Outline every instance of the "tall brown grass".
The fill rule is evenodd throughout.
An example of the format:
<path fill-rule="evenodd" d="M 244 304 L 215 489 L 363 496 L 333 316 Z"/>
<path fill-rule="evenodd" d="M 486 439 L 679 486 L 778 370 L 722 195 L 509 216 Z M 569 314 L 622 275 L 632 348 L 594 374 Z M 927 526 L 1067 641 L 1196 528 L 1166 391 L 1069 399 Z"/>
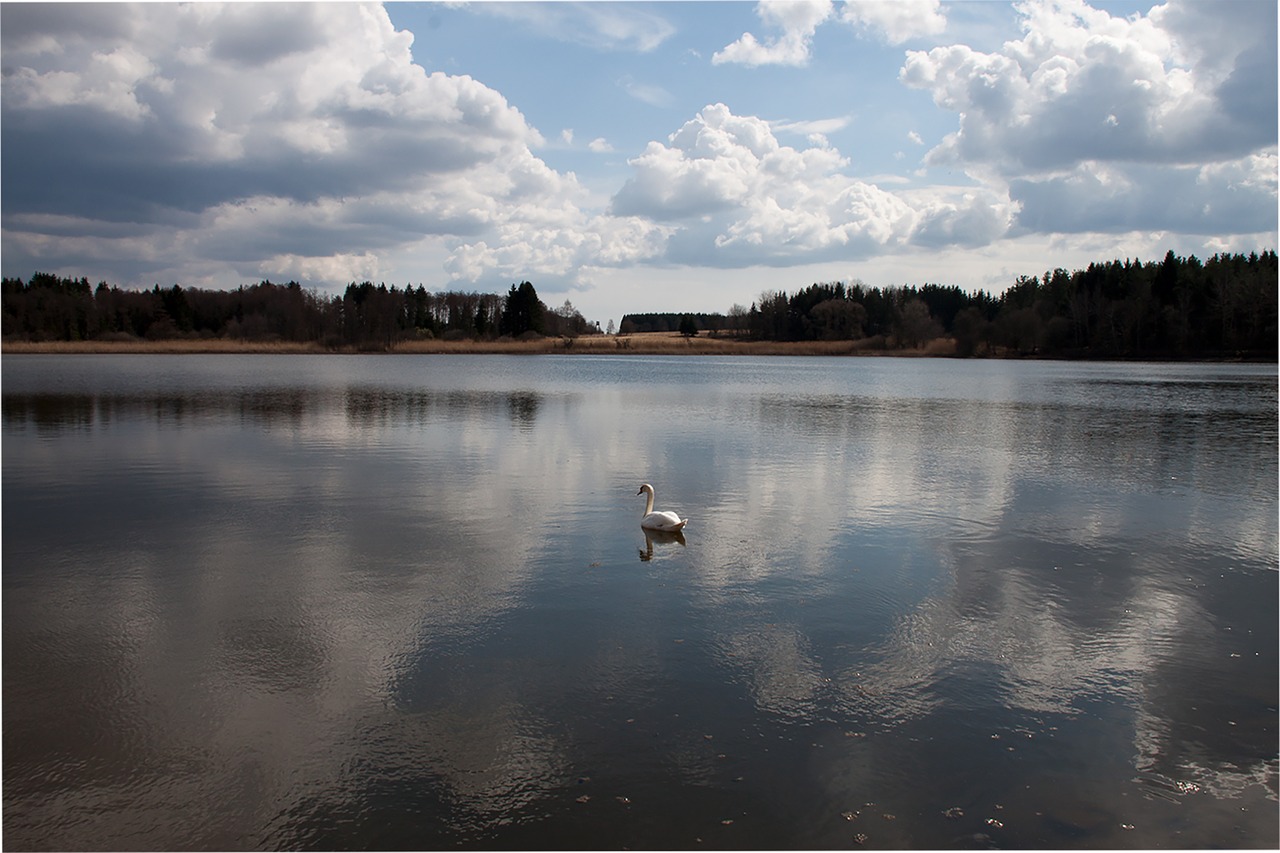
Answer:
<path fill-rule="evenodd" d="M 939 338 L 918 349 L 899 349 L 888 346 L 884 340 L 779 342 L 775 341 L 746 341 L 732 338 L 699 336 L 687 339 L 677 333 L 642 333 L 623 336 L 603 336 L 484 341 L 435 339 L 397 342 L 388 352 L 414 354 L 531 354 L 654 355 L 791 355 L 824 356 L 880 355 L 937 357 L 955 355 L 954 342 L 948 338 Z M 332 351 L 312 342 L 255 342 L 225 339 L 196 340 L 62 341 L 36 342 L 13 341 L 0 344 L 0 354 L 41 353 L 242 354 L 313 354 L 329 352 L 356 353 L 352 346 Z"/>

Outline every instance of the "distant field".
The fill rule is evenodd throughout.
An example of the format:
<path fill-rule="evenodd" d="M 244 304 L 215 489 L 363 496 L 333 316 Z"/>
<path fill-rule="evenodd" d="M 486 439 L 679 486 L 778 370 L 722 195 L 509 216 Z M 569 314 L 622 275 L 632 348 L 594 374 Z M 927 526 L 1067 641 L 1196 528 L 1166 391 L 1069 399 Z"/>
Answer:
<path fill-rule="evenodd" d="M 868 355 L 945 356 L 954 355 L 954 342 L 948 338 L 937 339 L 918 349 L 891 349 L 875 346 L 879 340 L 790 342 L 746 341 L 701 335 L 687 339 L 678 333 L 659 332 L 612 336 L 598 335 L 573 339 L 547 338 L 531 340 L 475 341 L 470 340 L 450 341 L 436 339 L 398 342 L 386 351 L 394 353 L 439 354 L 607 354 L 628 355 Z M 195 354 L 199 353 L 282 354 L 313 354 L 329 352 L 317 343 L 255 342 L 224 339 L 201 340 L 38 342 L 6 342 L 0 345 L 0 352 L 7 354 L 34 353 L 96 353 Z M 353 348 L 343 348 L 336 352 L 355 352 Z"/>

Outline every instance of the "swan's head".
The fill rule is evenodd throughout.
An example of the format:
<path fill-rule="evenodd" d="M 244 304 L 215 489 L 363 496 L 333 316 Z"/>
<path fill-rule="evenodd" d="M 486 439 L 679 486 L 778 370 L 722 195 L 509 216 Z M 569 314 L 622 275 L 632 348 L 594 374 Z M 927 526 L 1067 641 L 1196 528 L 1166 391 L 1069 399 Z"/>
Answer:
<path fill-rule="evenodd" d="M 650 484 L 646 483 L 642 484 L 637 494 L 638 495 L 644 494 L 646 492 L 651 495 L 655 492 L 653 488 Z"/>

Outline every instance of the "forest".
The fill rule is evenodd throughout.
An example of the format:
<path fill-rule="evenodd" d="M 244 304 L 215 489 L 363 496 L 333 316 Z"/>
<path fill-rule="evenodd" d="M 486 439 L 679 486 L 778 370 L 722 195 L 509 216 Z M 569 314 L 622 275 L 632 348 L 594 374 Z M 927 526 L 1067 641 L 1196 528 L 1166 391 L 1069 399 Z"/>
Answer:
<path fill-rule="evenodd" d="M 998 297 L 935 284 L 882 288 L 856 283 L 816 283 L 796 292 L 766 291 L 748 308 L 735 304 L 726 315 L 639 314 L 623 316 L 619 331 L 675 330 L 690 316 L 710 334 L 728 333 L 756 340 L 796 341 L 877 339 L 877 349 L 915 349 L 938 337 L 951 337 L 958 356 L 1011 355 L 1074 358 L 1239 358 L 1275 360 L 1277 355 L 1277 253 L 1248 254 L 1218 254 L 1203 263 L 1193 255 L 1182 259 L 1170 251 L 1161 262 L 1110 261 L 1072 272 L 1059 268 L 1034 277 L 1021 276 Z"/>
<path fill-rule="evenodd" d="M 102 282 L 91 288 L 89 281 L 36 273 L 26 282 L 5 277 L 0 285 L 4 341 L 112 341 L 228 338 L 247 341 L 317 342 L 329 349 L 354 348 L 363 351 L 387 351 L 402 341 L 437 337 L 447 339 L 487 339 L 600 334 L 599 325 L 589 323 L 567 299 L 561 308 L 548 309 L 530 282 L 512 285 L 506 295 L 459 292 L 431 293 L 422 286 L 400 288 L 367 282 L 349 284 L 342 294 L 327 296 L 302 288 L 295 280 L 281 285 L 268 280 L 226 291 L 180 287 L 127 290 Z"/>
<path fill-rule="evenodd" d="M 815 283 L 793 293 L 766 291 L 748 307 L 734 305 L 725 313 L 649 313 L 624 315 L 617 333 L 676 332 L 765 341 L 866 341 L 878 350 L 915 350 L 938 338 L 950 338 L 958 356 L 1034 356 L 1068 358 L 1234 358 L 1277 359 L 1277 253 L 1218 254 L 1205 261 L 1169 252 L 1162 261 L 1114 260 L 1071 272 L 1058 268 L 1037 276 L 1021 276 L 999 296 L 940 285 L 870 287 L 860 282 Z M 188 339 L 313 342 L 334 350 L 387 351 L 406 340 L 443 339 L 493 340 L 602 334 L 599 324 L 590 322 L 567 300 L 555 310 L 544 304 L 530 281 L 512 284 L 506 294 L 444 291 L 351 282 L 342 294 L 322 295 L 297 284 L 265 281 L 227 291 L 180 287 L 135 290 L 37 272 L 27 281 L 9 277 L 2 281 L 3 341 L 113 341 Z"/>

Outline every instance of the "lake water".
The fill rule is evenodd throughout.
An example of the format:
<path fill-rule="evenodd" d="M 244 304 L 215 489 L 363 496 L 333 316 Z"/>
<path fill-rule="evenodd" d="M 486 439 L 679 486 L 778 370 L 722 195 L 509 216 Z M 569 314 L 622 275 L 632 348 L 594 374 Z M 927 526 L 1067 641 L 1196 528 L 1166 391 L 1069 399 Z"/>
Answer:
<path fill-rule="evenodd" d="M 880 359 L 425 356 L 4 356 L 3 367 L 3 832 L 9 849 L 656 848 L 1277 847 L 1277 367 Z M 659 506 L 692 518 L 681 542 L 641 531 L 640 483 L 654 483 Z"/>

